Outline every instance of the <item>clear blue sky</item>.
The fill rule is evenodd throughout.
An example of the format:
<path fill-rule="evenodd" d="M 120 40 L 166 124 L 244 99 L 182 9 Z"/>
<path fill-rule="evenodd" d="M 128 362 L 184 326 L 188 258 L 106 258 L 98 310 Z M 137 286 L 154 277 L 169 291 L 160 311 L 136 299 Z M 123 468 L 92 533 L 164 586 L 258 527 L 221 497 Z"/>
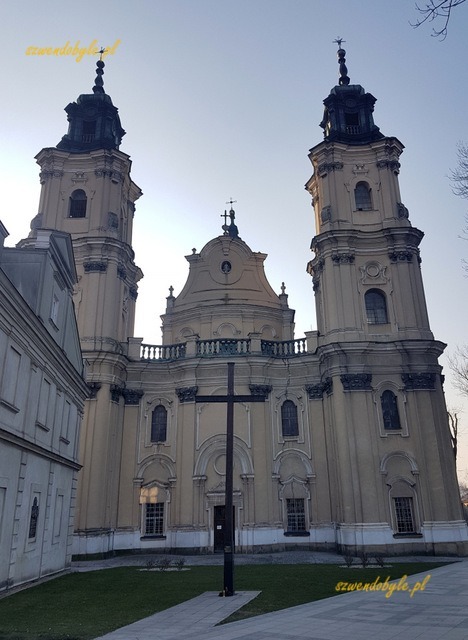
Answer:
<path fill-rule="evenodd" d="M 68 42 L 86 47 L 94 40 L 106 47 L 121 39 L 114 55 L 106 58 L 105 89 L 119 110 L 126 134 L 121 149 L 133 157 L 132 177 L 145 193 L 137 204 L 134 229 L 136 261 L 146 275 L 140 286 L 136 333 L 150 343 L 160 343 L 160 318 L 170 284 L 179 293 L 189 270 L 184 257 L 221 233 L 221 215 L 230 197 L 234 199 L 240 235 L 254 251 L 267 252 L 266 274 L 277 293 L 285 281 L 291 307 L 296 308 L 296 338 L 316 325 L 311 281 L 304 268 L 311 257 L 309 246 L 314 233 L 312 207 L 304 186 L 312 171 L 306 152 L 321 140 L 322 102 L 338 79 L 335 37 L 344 37 L 350 79 L 376 96 L 375 121 L 385 135 L 398 137 L 405 145 L 400 176 L 402 200 L 409 209 L 411 223 L 426 233 L 422 246 L 422 267 L 431 322 L 435 337 L 449 344 L 448 353 L 466 341 L 467 285 L 460 260 L 467 256 L 468 245 L 460 238 L 468 203 L 453 196 L 447 175 L 456 164 L 456 142 L 468 139 L 467 122 L 466 43 L 468 3 L 456 9 L 446 41 L 432 39 L 430 25 L 414 30 L 408 23 L 418 18 L 412 0 L 137 0 L 70 3 L 28 0 L 2 4 L 2 59 L 4 95 L 1 105 L 3 211 L 0 216 L 11 235 L 9 245 L 26 236 L 38 206 L 39 182 L 34 156 L 41 148 L 57 144 L 68 128 L 63 108 L 80 94 L 89 92 L 94 82 L 95 58 L 85 55 L 79 63 L 70 56 L 27 56 L 27 47 L 62 47 Z M 451 388 L 450 371 L 444 358 L 448 403 L 453 407 L 468 406 Z M 468 427 L 461 436 L 460 475 L 468 473 Z M 462 426 L 468 424 L 467 412 L 462 415 Z"/>

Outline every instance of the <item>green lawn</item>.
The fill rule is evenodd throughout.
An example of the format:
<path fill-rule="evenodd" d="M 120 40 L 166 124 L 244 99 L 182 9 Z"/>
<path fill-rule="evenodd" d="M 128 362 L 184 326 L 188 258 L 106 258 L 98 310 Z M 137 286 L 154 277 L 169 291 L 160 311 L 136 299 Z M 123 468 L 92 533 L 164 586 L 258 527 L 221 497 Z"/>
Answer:
<path fill-rule="evenodd" d="M 220 590 L 222 585 L 223 566 L 193 567 L 180 572 L 141 571 L 141 567 L 126 567 L 70 574 L 0 599 L 0 640 L 89 640 L 103 634 L 208 591 Z M 229 619 L 239 619 L 336 595 L 335 587 L 338 581 L 373 581 L 378 575 L 383 581 L 389 574 L 392 579 L 418 572 L 429 572 L 444 563 L 399 564 L 381 569 L 348 569 L 333 565 L 249 565 L 235 567 L 235 589 L 240 590 L 261 590 L 262 594 Z"/>

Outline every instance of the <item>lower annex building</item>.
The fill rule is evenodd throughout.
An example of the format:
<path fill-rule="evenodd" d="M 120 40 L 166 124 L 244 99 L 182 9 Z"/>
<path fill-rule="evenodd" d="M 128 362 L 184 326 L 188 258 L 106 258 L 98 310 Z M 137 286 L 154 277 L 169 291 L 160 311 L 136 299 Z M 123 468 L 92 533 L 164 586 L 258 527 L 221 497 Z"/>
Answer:
<path fill-rule="evenodd" d="M 57 146 L 43 149 L 38 155 L 42 188 L 38 213 L 31 225 L 31 238 L 44 228 L 68 232 L 72 236 L 78 279 L 74 298 L 90 396 L 86 403 L 80 448 L 80 471 L 75 522 L 74 554 L 85 555 L 126 550 L 175 550 L 212 552 L 223 549 L 226 405 L 218 402 L 197 402 L 195 397 L 225 395 L 227 362 L 235 362 L 235 394 L 263 396 L 265 403 L 239 402 L 235 410 L 234 467 L 235 548 L 240 552 L 281 549 L 293 546 L 354 552 L 362 549 L 389 554 L 416 552 L 464 554 L 468 548 L 467 526 L 463 520 L 438 359 L 446 345 L 434 339 L 429 323 L 420 268 L 419 245 L 424 234 L 412 226 L 398 187 L 402 142 L 383 135 L 373 121 L 374 97 L 358 85 L 350 84 L 342 48 L 338 50 L 340 80 L 324 101 L 324 139 L 309 151 L 314 173 L 306 186 L 312 197 L 316 232 L 311 244 L 314 256 L 308 266 L 316 301 L 317 329 L 298 339 L 294 335 L 294 315 L 285 292 L 274 293 L 264 274 L 265 253 L 254 252 L 240 237 L 231 209 L 229 224 L 199 252 L 187 256 L 189 276 L 181 293 L 168 296 L 160 345 L 148 345 L 132 334 L 138 281 L 142 277 L 131 248 L 135 202 L 142 193 L 130 176 L 131 158 L 118 149 L 124 134 L 117 110 L 103 88 L 103 61 L 99 61 L 94 89 L 66 107 L 70 129 Z"/>
<path fill-rule="evenodd" d="M 71 239 L 67 233 L 39 229 L 35 238 L 22 243 L 21 248 L 3 247 L 8 232 L 0 222 L 0 591 L 62 571 L 71 565 L 75 502 L 79 464 L 78 459 L 80 426 L 88 391 L 83 376 L 83 364 L 72 297 L 76 276 Z"/>

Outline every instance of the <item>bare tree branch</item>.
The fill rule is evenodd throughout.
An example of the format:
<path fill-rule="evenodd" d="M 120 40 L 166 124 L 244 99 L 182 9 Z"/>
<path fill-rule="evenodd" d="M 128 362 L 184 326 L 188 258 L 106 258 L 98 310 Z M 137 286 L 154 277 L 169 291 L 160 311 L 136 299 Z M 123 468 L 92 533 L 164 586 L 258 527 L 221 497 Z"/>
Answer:
<path fill-rule="evenodd" d="M 458 414 L 449 410 L 447 412 L 449 420 L 449 425 L 450 435 L 454 457 L 456 462 L 457 456 L 458 432 Z"/>
<path fill-rule="evenodd" d="M 450 171 L 450 179 L 452 183 L 452 190 L 455 195 L 468 200 L 468 144 L 464 142 L 459 142 L 457 145 L 457 150 L 458 164 L 456 169 Z M 468 240 L 468 213 L 465 216 L 465 225 L 460 236 L 461 239 Z M 463 269 L 468 273 L 468 262 L 466 259 L 462 259 Z"/>
<path fill-rule="evenodd" d="M 454 194 L 465 199 L 468 199 L 468 144 L 462 142 L 458 142 L 457 149 L 458 165 L 456 169 L 451 171 L 450 178 L 453 184 L 452 191 L 453 189 Z"/>
<path fill-rule="evenodd" d="M 430 0 L 426 5 L 422 7 L 417 4 L 415 6 L 422 17 L 414 23 L 410 23 L 415 29 L 427 22 L 431 22 L 439 18 L 442 18 L 442 28 L 437 29 L 433 28 L 432 37 L 440 37 L 441 41 L 447 37 L 448 31 L 448 26 L 452 13 L 453 8 L 465 2 L 465 0 Z"/>
<path fill-rule="evenodd" d="M 454 376 L 453 383 L 454 387 L 458 389 L 463 395 L 468 395 L 468 345 L 461 346 L 458 346 L 454 355 L 449 358 L 449 366 Z"/>

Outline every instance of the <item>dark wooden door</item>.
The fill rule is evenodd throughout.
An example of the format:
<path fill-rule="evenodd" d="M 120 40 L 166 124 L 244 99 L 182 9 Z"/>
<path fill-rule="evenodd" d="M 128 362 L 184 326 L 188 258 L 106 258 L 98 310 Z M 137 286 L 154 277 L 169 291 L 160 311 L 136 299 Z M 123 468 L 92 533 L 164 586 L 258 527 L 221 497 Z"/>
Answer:
<path fill-rule="evenodd" d="M 225 505 L 214 506 L 214 553 L 220 553 L 224 551 L 225 518 Z M 234 528 L 235 526 L 235 522 L 234 518 L 235 514 L 235 509 L 233 506 L 233 516 Z"/>

